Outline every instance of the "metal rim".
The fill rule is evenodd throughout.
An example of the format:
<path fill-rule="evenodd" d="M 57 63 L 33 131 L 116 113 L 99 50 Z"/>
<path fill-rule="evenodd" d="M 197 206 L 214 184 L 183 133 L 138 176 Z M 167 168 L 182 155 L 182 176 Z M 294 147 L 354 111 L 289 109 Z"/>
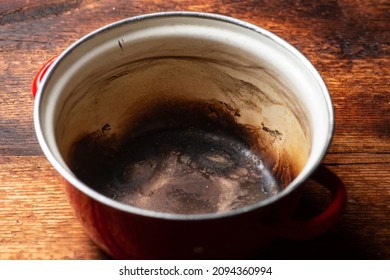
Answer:
<path fill-rule="evenodd" d="M 97 201 L 106 205 L 125 212 L 155 218 L 174 220 L 201 220 L 216 219 L 238 215 L 255 210 L 274 203 L 283 197 L 287 196 L 306 180 L 309 178 L 312 173 L 320 164 L 332 140 L 334 125 L 334 115 L 332 101 L 329 93 L 324 81 L 309 60 L 294 47 L 273 33 L 250 23 L 234 18 L 217 14 L 196 12 L 180 11 L 173 12 L 164 12 L 148 14 L 129 18 L 109 24 L 90 33 L 78 40 L 62 53 L 48 71 L 42 82 L 37 92 L 34 110 L 34 121 L 36 133 L 39 143 L 45 155 L 57 171 L 71 184 L 84 194 Z M 138 208 L 115 201 L 95 191 L 68 172 L 52 153 L 47 143 L 43 133 L 40 121 L 41 117 L 39 108 L 41 107 L 42 96 L 45 85 L 52 77 L 60 61 L 70 54 L 75 48 L 98 35 L 120 26 L 129 24 L 133 22 L 161 17 L 193 17 L 220 21 L 242 27 L 253 31 L 273 41 L 284 48 L 298 59 L 312 75 L 321 89 L 327 107 L 329 118 L 329 132 L 322 151 L 310 170 L 299 179 L 292 182 L 284 190 L 273 196 L 255 204 L 230 211 L 221 213 L 193 214 L 188 215 L 159 212 Z"/>

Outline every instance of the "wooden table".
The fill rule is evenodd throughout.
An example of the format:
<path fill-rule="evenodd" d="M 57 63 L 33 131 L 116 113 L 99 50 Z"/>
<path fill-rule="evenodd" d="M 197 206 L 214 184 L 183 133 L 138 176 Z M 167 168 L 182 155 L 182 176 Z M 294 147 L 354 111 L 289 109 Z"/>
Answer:
<path fill-rule="evenodd" d="M 390 59 L 390 2 L 375 0 L 304 1 L 218 0 L 136 1 L 50 0 L 46 1 L 12 0 L 1 0 L 0 5 L 0 241 L 0 259 L 95 259 L 108 258 L 89 239 L 74 216 L 65 196 L 60 178 L 44 156 L 37 142 L 33 125 L 33 100 L 30 88 L 35 73 L 44 62 L 63 51 L 67 46 L 82 36 L 106 24 L 128 17 L 157 11 L 186 10 L 218 13 L 239 18 L 266 28 L 293 44 L 309 58 L 327 83 L 334 102 L 336 127 L 333 142 L 323 163 L 340 176 L 347 186 L 349 198 L 345 214 L 337 226 L 322 237 L 308 241 L 277 240 L 258 258 L 275 259 L 390 259 Z M 314 214 L 326 204 L 327 194 L 309 181 L 302 202 L 303 213 Z"/>

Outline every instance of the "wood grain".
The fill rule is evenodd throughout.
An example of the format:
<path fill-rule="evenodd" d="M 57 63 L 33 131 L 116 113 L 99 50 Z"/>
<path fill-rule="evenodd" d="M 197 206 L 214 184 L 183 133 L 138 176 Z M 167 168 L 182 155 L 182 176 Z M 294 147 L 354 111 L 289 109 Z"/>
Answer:
<path fill-rule="evenodd" d="M 295 46 L 311 60 L 328 85 L 335 107 L 335 134 L 324 163 L 340 176 L 347 186 L 349 197 L 346 213 L 338 225 L 326 235 L 311 241 L 299 242 L 276 240 L 260 258 L 293 259 L 299 258 L 312 259 L 390 259 L 390 62 L 390 2 L 369 0 L 291 1 L 245 0 L 198 0 L 168 1 L 158 0 L 114 1 L 50 0 L 46 1 L 6 0 L 0 2 L 0 220 L 0 259 L 93 259 L 108 258 L 87 237 L 72 212 L 64 194 L 60 178 L 42 154 L 35 136 L 32 114 L 33 102 L 30 89 L 33 76 L 43 62 L 58 54 L 80 37 L 106 24 L 128 17 L 157 11 L 184 10 L 211 12 L 233 16 L 261 26 L 275 33 Z M 313 214 L 325 206 L 327 195 L 312 182 L 308 182 L 301 209 L 302 213 Z"/>

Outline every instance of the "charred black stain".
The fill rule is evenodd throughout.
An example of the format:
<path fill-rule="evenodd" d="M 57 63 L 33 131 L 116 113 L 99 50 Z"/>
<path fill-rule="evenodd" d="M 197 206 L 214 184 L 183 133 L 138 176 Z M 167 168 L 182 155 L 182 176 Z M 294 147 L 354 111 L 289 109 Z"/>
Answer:
<path fill-rule="evenodd" d="M 282 140 L 283 134 L 277 130 L 274 130 L 267 127 L 262 123 L 262 130 L 266 132 L 271 136 L 280 140 Z"/>
<path fill-rule="evenodd" d="M 110 130 L 111 129 L 110 124 L 106 123 L 101 129 L 102 132 L 106 132 Z"/>
<path fill-rule="evenodd" d="M 239 124 L 236 119 L 233 107 L 224 102 L 216 100 L 200 101 L 181 100 L 176 98 L 171 100 L 161 100 L 140 109 L 137 117 L 128 124 L 118 146 L 114 135 L 110 135 L 108 123 L 97 131 L 83 136 L 75 142 L 72 149 L 70 166 L 77 176 L 87 184 L 111 198 L 140 207 L 158 211 L 188 214 L 193 213 L 206 213 L 221 211 L 221 207 L 227 207 L 227 211 L 255 203 L 276 193 L 289 184 L 294 176 L 289 169 L 285 167 L 279 156 L 275 156 L 269 138 L 264 136 L 264 141 L 258 141 L 263 133 L 279 136 L 278 131 L 268 129 L 262 130 L 246 125 Z M 215 207 L 220 201 L 219 196 L 233 195 L 227 205 Z"/>
<path fill-rule="evenodd" d="M 235 108 L 231 105 L 225 102 L 221 101 L 219 101 L 219 103 L 226 107 L 229 111 L 233 112 L 234 116 L 240 117 L 241 116 L 240 111 L 238 108 Z"/>

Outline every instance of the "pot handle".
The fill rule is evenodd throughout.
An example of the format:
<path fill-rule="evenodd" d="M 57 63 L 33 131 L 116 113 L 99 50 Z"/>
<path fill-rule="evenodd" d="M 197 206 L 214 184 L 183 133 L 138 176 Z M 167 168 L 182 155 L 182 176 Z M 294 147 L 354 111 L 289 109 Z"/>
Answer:
<path fill-rule="evenodd" d="M 46 61 L 48 62 L 44 63 L 40 70 L 38 71 L 33 80 L 32 85 L 32 92 L 34 99 L 35 97 L 37 92 L 41 83 L 41 82 L 45 75 L 47 71 L 50 67 L 56 60 L 58 56 L 56 56 Z"/>
<path fill-rule="evenodd" d="M 327 168 L 321 165 L 314 173 L 311 178 L 330 191 L 333 198 L 331 202 L 323 212 L 314 217 L 307 220 L 291 219 L 280 224 L 274 227 L 277 235 L 288 239 L 299 240 L 311 239 L 319 236 L 333 227 L 337 222 L 341 216 L 346 205 L 347 197 L 346 189 L 344 184 L 338 176 Z"/>

